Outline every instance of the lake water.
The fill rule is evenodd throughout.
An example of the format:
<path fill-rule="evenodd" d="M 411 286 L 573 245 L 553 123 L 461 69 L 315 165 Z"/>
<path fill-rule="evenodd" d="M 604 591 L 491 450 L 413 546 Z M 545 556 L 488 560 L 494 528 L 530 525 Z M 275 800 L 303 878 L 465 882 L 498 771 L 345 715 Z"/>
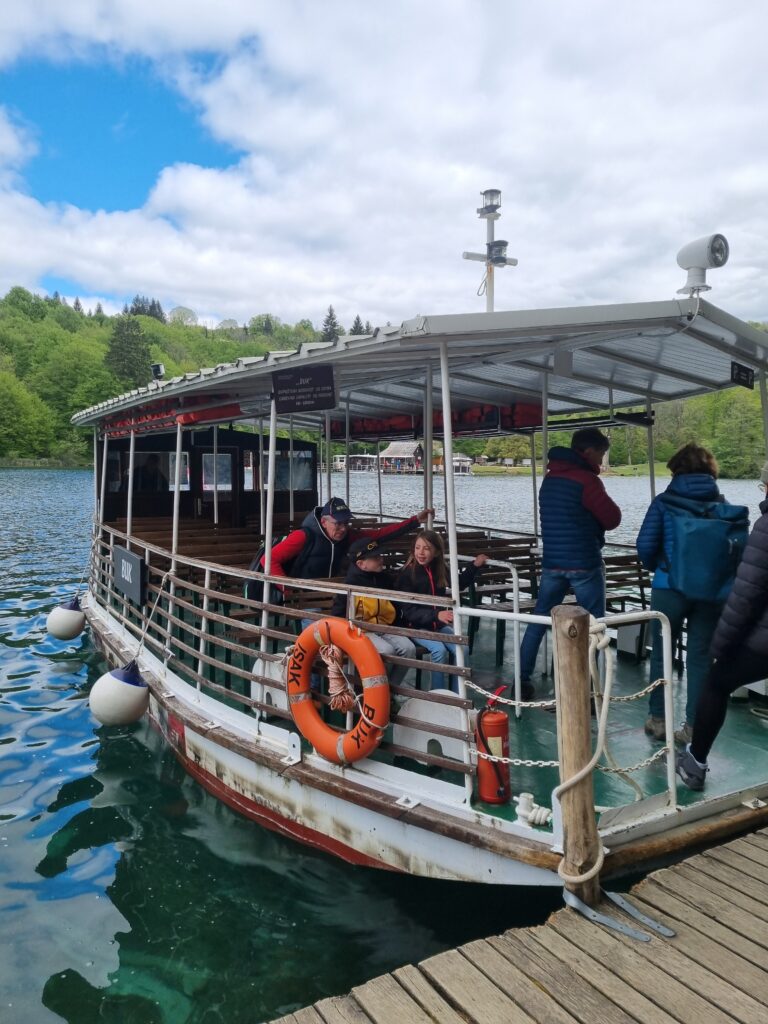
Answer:
<path fill-rule="evenodd" d="M 346 865 L 274 835 L 238 817 L 190 781 L 145 725 L 98 729 L 87 708 L 87 689 L 106 668 L 86 635 L 68 644 L 49 639 L 45 630 L 46 613 L 76 590 L 86 563 L 92 501 L 92 474 L 88 471 L 0 470 L 0 906 L 4 943 L 0 972 L 0 1020 L 7 1024 L 118 1022 L 125 1024 L 256 1024 L 457 944 L 511 927 L 543 921 L 560 900 L 555 891 L 525 891 L 424 881 Z M 457 488 L 459 520 L 531 529 L 531 484 L 522 477 L 458 479 Z M 632 540 L 647 504 L 647 480 L 608 477 L 607 489 L 626 511 L 617 539 Z M 384 480 L 384 512 L 405 515 L 422 507 L 421 478 L 389 477 Z M 351 507 L 377 509 L 376 479 L 364 473 L 351 475 Z M 759 491 L 753 481 L 723 483 L 728 498 L 756 507 Z M 344 477 L 335 475 L 334 492 L 344 495 Z"/>

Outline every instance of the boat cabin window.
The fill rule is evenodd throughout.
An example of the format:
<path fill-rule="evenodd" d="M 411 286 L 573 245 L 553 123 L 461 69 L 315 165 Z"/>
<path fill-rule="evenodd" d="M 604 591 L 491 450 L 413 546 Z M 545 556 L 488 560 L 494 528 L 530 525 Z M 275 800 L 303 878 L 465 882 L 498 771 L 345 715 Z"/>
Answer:
<path fill-rule="evenodd" d="M 220 492 L 232 492 L 232 454 L 222 454 L 204 453 L 202 457 L 202 485 L 204 494 L 211 492 L 215 489 Z"/>
<path fill-rule="evenodd" d="M 292 483 L 294 491 L 314 491 L 313 466 L 313 452 L 306 450 L 294 450 L 292 454 L 292 482 L 291 478 L 291 453 L 286 450 L 276 452 L 275 471 L 275 490 L 280 491 L 289 491 Z M 245 451 L 244 456 L 244 491 L 255 491 L 259 489 L 258 469 L 259 451 Z M 268 457 L 265 451 L 262 462 L 262 476 L 265 487 L 268 481 Z"/>

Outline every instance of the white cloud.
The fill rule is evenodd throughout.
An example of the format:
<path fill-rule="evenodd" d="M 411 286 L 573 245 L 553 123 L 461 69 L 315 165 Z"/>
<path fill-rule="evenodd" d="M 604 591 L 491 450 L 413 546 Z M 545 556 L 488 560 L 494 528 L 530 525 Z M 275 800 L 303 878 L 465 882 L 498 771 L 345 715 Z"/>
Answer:
<path fill-rule="evenodd" d="M 768 319 L 768 301 L 762 283 L 768 259 L 768 204 L 764 198 L 768 153 L 764 127 L 768 80 L 762 51 L 768 28 L 768 8 L 704 0 L 650 1 L 635 9 L 600 0 L 577 4 L 455 0 L 414 3 L 290 2 L 119 2 L 32 0 L 12 5 L 0 28 L 0 61 L 46 52 L 57 60 L 87 60 L 94 50 L 148 55 L 168 81 L 193 103 L 211 134 L 248 154 L 227 170 L 179 164 L 164 168 L 142 209 L 109 214 L 41 204 L 7 184 L 0 194 L 0 289 L 56 274 L 82 283 L 83 293 L 130 297 L 137 292 L 158 297 L 165 306 L 186 305 L 212 321 L 270 311 L 290 321 L 310 316 L 317 324 L 331 301 L 346 324 L 358 313 L 374 322 L 396 321 L 419 312 L 485 308 L 475 293 L 482 267 L 460 259 L 462 250 L 482 247 L 485 229 L 474 214 L 480 188 L 494 186 L 503 190 L 503 217 L 497 229 L 521 264 L 496 276 L 497 308 L 650 299 L 672 295 L 684 280 L 673 259 L 681 243 L 717 229 L 731 240 L 732 263 L 711 278 L 714 300 L 747 318 Z M 29 139 L 0 114 L 0 166 L 17 170 L 28 154 Z M 216 62 L 198 60 L 199 52 L 216 55 Z"/>

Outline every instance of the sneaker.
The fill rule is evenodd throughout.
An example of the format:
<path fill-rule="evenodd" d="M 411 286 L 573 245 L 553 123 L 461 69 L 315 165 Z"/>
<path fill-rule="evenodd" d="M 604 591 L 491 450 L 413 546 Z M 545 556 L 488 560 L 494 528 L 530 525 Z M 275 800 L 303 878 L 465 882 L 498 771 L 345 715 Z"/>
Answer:
<path fill-rule="evenodd" d="M 685 747 L 692 741 L 693 729 L 689 723 L 685 722 L 680 728 L 674 732 L 674 740 L 677 745 Z"/>
<path fill-rule="evenodd" d="M 687 748 L 677 755 L 676 766 L 676 771 L 688 789 L 695 791 L 701 791 L 704 787 L 706 774 L 709 770 L 707 766 L 703 766 L 699 764 Z"/>
<path fill-rule="evenodd" d="M 526 702 L 535 700 L 535 688 L 529 680 L 521 680 L 521 700 Z"/>
<path fill-rule="evenodd" d="M 664 718 L 652 715 L 648 715 L 644 725 L 644 730 L 647 735 L 655 740 L 662 741 L 666 740 L 666 727 Z"/>

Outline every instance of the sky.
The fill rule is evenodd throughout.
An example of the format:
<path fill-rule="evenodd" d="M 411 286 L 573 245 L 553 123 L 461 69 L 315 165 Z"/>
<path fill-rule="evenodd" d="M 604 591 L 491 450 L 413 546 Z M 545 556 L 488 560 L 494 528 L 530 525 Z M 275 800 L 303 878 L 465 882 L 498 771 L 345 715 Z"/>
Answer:
<path fill-rule="evenodd" d="M 708 274 L 710 301 L 745 319 L 768 321 L 768 61 L 768 5 L 755 0 L 649 0 L 633 5 L 604 0 L 292 0 L 6 0 L 0 25 L 0 294 L 17 285 L 117 312 L 138 293 L 159 300 L 165 310 L 188 306 L 206 325 L 268 312 L 291 324 L 306 318 L 319 326 L 330 303 L 348 330 L 356 314 L 376 325 L 431 313 L 484 311 L 483 264 L 462 260 L 464 250 L 483 251 L 487 225 L 476 216 L 482 189 L 500 188 L 503 208 L 494 230 L 520 264 L 495 273 L 496 310 L 667 299 L 686 281 L 675 254 L 689 240 L 721 231 L 731 244 L 729 264 Z"/>

